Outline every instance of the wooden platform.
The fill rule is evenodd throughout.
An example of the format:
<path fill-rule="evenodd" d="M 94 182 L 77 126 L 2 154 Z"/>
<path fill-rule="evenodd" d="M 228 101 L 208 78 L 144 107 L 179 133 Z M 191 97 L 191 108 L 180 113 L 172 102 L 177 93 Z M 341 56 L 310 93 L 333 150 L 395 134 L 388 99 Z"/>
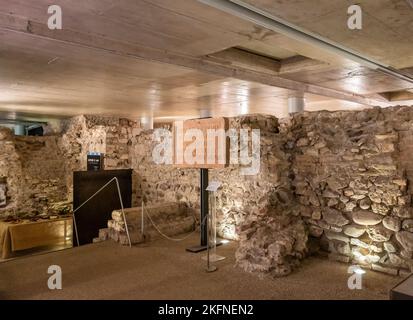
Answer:
<path fill-rule="evenodd" d="M 65 245 L 72 242 L 72 228 L 73 222 L 71 217 L 66 217 L 64 218 L 34 221 L 24 220 L 20 223 L 13 223 L 0 221 L 0 257 L 3 259 L 11 258 L 14 254 L 24 250 L 40 247 L 51 246 Z"/>
<path fill-rule="evenodd" d="M 412 274 L 392 289 L 390 293 L 390 299 L 393 300 L 413 300 L 413 274 Z"/>

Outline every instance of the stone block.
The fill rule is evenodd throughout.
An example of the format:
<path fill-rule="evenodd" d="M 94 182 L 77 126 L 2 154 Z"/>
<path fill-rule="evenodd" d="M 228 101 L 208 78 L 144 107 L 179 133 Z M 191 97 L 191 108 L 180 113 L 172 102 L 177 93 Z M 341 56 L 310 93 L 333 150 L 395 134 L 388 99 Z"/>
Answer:
<path fill-rule="evenodd" d="M 401 244 L 404 249 L 410 252 L 413 252 L 413 233 L 405 231 L 401 231 L 397 233 L 396 232 L 396 237 L 397 241 Z"/>
<path fill-rule="evenodd" d="M 323 218 L 328 224 L 337 226 L 341 227 L 345 225 L 349 224 L 350 221 L 346 218 L 344 216 L 340 211 L 330 208 L 325 208 L 322 213 L 323 217 Z"/>
<path fill-rule="evenodd" d="M 388 229 L 392 231 L 396 232 L 400 231 L 401 227 L 401 220 L 397 217 L 392 216 L 388 216 L 383 219 L 383 226 Z"/>
<path fill-rule="evenodd" d="M 367 233 L 371 240 L 377 242 L 382 242 L 389 241 L 391 237 L 393 234 L 393 232 L 385 228 L 381 225 L 378 226 L 370 227 L 367 229 Z"/>
<path fill-rule="evenodd" d="M 352 218 L 355 223 L 361 225 L 367 226 L 371 226 L 379 224 L 383 219 L 383 217 L 370 211 L 363 210 L 359 210 L 352 213 Z"/>
<path fill-rule="evenodd" d="M 393 253 L 398 251 L 398 246 L 396 242 L 394 241 L 387 241 L 389 242 L 384 242 L 384 247 L 385 251 L 390 252 L 388 253 Z"/>
<path fill-rule="evenodd" d="M 343 242 L 348 243 L 350 242 L 350 238 L 342 234 L 330 231 L 325 231 L 325 236 L 326 234 L 327 239 L 332 240 L 342 241 Z"/>
<path fill-rule="evenodd" d="M 413 219 L 407 219 L 403 221 L 402 226 L 401 228 L 405 231 L 407 231 L 413 233 Z M 397 230 L 398 231 L 401 229 Z"/>
<path fill-rule="evenodd" d="M 343 231 L 347 236 L 355 238 L 358 238 L 363 235 L 366 231 L 366 227 L 355 224 L 350 225 L 344 226 Z"/>
<path fill-rule="evenodd" d="M 398 269 L 394 268 L 386 267 L 376 264 L 372 264 L 371 266 L 372 270 L 384 273 L 395 276 L 399 275 L 398 274 Z"/>

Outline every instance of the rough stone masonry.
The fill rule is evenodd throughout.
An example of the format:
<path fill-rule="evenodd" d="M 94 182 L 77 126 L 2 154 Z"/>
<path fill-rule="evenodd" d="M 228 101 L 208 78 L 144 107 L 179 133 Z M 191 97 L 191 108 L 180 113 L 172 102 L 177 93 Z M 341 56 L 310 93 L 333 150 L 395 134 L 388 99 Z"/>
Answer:
<path fill-rule="evenodd" d="M 210 179 L 220 180 L 223 185 L 217 196 L 218 231 L 221 236 L 239 241 L 236 257 L 237 265 L 248 271 L 282 276 L 291 273 L 302 259 L 313 253 L 324 254 L 332 259 L 348 263 L 356 263 L 378 271 L 402 275 L 413 270 L 413 218 L 411 200 L 413 173 L 413 113 L 410 108 L 399 107 L 349 112 L 305 112 L 281 121 L 271 116 L 261 114 L 229 118 L 230 128 L 261 129 L 261 172 L 255 176 L 242 176 L 239 165 L 231 165 L 225 169 L 211 170 Z M 14 137 L 7 128 L 0 131 L 0 214 L 18 213 L 33 210 L 37 212 L 47 211 L 62 200 L 71 200 L 71 179 L 73 170 L 85 170 L 87 151 L 105 152 L 107 168 L 130 168 L 134 170 L 133 193 L 133 206 L 139 206 L 143 200 L 148 205 L 171 202 L 184 204 L 189 208 L 199 211 L 199 171 L 190 169 L 178 169 L 171 165 L 157 165 L 152 161 L 153 130 L 143 131 L 137 122 L 111 117 L 80 116 L 65 121 L 60 134 L 44 137 Z"/>
<path fill-rule="evenodd" d="M 406 151 L 412 149 L 399 136 L 412 136 L 413 122 L 412 113 L 409 108 L 399 108 L 381 109 L 377 108 L 358 112 L 322 112 L 298 114 L 293 117 L 288 128 L 289 141 L 288 146 L 292 156 L 291 161 L 294 192 L 301 207 L 301 214 L 305 221 L 311 236 L 310 240 L 328 254 L 329 258 L 340 261 L 355 263 L 380 271 L 395 275 L 412 271 L 413 237 L 412 229 L 413 219 L 411 203 L 411 177 L 406 174 L 406 167 L 411 167 L 413 159 L 406 161 L 404 155 Z"/>

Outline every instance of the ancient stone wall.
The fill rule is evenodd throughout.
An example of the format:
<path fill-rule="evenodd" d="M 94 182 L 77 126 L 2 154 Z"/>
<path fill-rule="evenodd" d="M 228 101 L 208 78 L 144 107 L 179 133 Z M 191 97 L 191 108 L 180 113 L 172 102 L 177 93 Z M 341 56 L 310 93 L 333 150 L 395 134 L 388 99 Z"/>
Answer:
<path fill-rule="evenodd" d="M 86 116 L 78 116 L 65 121 L 61 124 L 61 132 L 46 136 L 38 137 L 16 136 L 7 128 L 0 128 L 0 215 L 54 214 L 62 210 L 67 211 L 72 198 L 73 171 L 86 170 L 86 156 L 89 151 L 101 152 L 105 154 L 105 169 L 111 169 L 130 168 L 128 143 L 133 135 L 138 135 L 141 131 L 138 123 L 129 120 L 112 117 Z"/>
<path fill-rule="evenodd" d="M 15 136 L 15 149 L 20 161 L 22 171 L 22 175 L 19 180 L 19 187 L 21 194 L 19 206 L 22 213 L 44 213 L 54 208 L 59 203 L 67 200 L 67 190 L 65 182 L 66 171 L 65 170 L 65 156 L 60 147 L 61 138 L 57 136 L 31 137 L 25 137 Z"/>
<path fill-rule="evenodd" d="M 22 175 L 22 170 L 20 161 L 17 153 L 15 149 L 14 136 L 11 130 L 7 128 L 0 128 L 0 179 L 1 183 L 0 216 L 4 216 L 17 210 L 17 205 L 21 196 L 21 192 L 19 188 L 19 180 Z"/>
<path fill-rule="evenodd" d="M 312 243 L 321 247 L 331 259 L 361 264 L 376 270 L 394 274 L 413 269 L 412 251 L 413 245 L 411 196 L 405 168 L 413 168 L 405 151 L 412 147 L 403 145 L 408 139 L 412 124 L 409 110 L 397 108 L 383 110 L 377 108 L 358 112 L 318 112 L 298 114 L 292 118 L 287 134 L 289 138 L 288 147 L 292 154 L 293 183 L 295 195 L 301 206 L 301 214 L 309 227 Z"/>
<path fill-rule="evenodd" d="M 233 164 L 224 169 L 210 171 L 210 180 L 222 181 L 222 187 L 217 195 L 218 233 L 223 237 L 239 240 L 239 248 L 236 254 L 237 264 L 248 271 L 271 273 L 276 276 L 289 274 L 308 252 L 325 252 L 331 259 L 358 264 L 392 274 L 403 274 L 413 268 L 413 217 L 411 203 L 413 176 L 413 112 L 408 108 L 390 108 L 348 112 L 306 112 L 280 122 L 274 117 L 262 115 L 243 116 L 229 119 L 230 129 L 260 129 L 260 172 L 256 175 L 242 175 L 243 166 Z M 139 206 L 143 199 L 148 205 L 169 202 L 181 202 L 195 211 L 199 210 L 199 169 L 180 169 L 170 165 L 156 165 L 151 157 L 155 143 L 153 130 L 142 131 L 138 123 L 125 119 L 90 116 L 80 116 L 64 121 L 61 135 L 42 137 L 16 137 L 7 129 L 0 129 L 0 216 L 9 213 L 50 211 L 58 201 L 71 200 L 72 172 L 86 169 L 86 155 L 88 151 L 104 152 L 106 169 L 133 168 L 133 206 Z"/>
<path fill-rule="evenodd" d="M 0 179 L 3 183 L 6 194 L 6 199 L 0 207 L 0 215 L 4 216 L 9 214 L 20 215 L 44 213 L 46 211 L 54 212 L 57 208 L 58 204 L 66 200 L 67 191 L 65 183 L 65 158 L 60 146 L 60 137 L 55 136 L 33 137 L 26 137 L 14 136 L 10 130 L 2 128 L 0 130 Z"/>
<path fill-rule="evenodd" d="M 292 201 L 288 176 L 288 160 L 282 150 L 284 141 L 275 138 L 280 137 L 278 130 L 278 122 L 275 117 L 259 115 L 233 118 L 229 118 L 229 127 L 237 130 L 241 128 L 260 129 L 261 135 L 261 153 L 260 170 L 257 175 L 243 175 L 240 170 L 248 165 L 231 165 L 224 169 L 210 169 L 209 174 L 209 180 L 217 180 L 223 183 L 217 198 L 217 203 L 219 222 L 219 233 L 228 238 L 237 239 L 236 227 L 249 215 L 259 216 L 267 213 L 272 204 L 278 201 L 276 192 L 283 193 L 279 196 L 288 204 Z M 157 165 L 152 158 L 152 152 L 156 144 L 152 130 L 146 131 L 132 139 L 130 152 L 131 166 L 136 172 L 138 176 L 139 192 L 150 205 L 160 202 L 185 202 L 191 207 L 199 209 L 199 169 L 180 169 L 173 165 Z"/>
<path fill-rule="evenodd" d="M 306 253 L 307 231 L 296 206 L 290 183 L 288 155 L 283 151 L 285 143 L 284 135 L 279 133 L 279 126 L 276 117 L 261 115 L 229 118 L 229 129 L 259 129 L 261 137 L 260 170 L 257 175 L 243 175 L 241 171 L 246 166 L 232 165 L 224 169 L 210 170 L 210 181 L 217 180 L 221 182 L 222 186 L 217 195 L 218 234 L 226 238 L 240 240 L 236 256 L 238 265 L 247 271 L 264 272 L 278 276 L 289 274 Z M 199 209 L 199 169 L 180 169 L 170 165 L 156 165 L 152 158 L 152 151 L 155 145 L 153 131 L 146 131 L 132 139 L 131 150 L 131 166 L 137 172 L 139 188 L 138 194 L 142 195 L 146 203 L 151 204 L 166 202 L 183 202 L 195 209 Z"/>
<path fill-rule="evenodd" d="M 61 147 L 64 151 L 66 155 L 66 161 L 65 165 L 66 171 L 66 175 L 65 179 L 68 192 L 67 199 L 72 200 L 73 178 L 73 171 L 79 171 L 86 170 L 87 166 L 87 152 L 97 152 L 104 153 L 104 166 L 106 170 L 130 168 L 129 153 L 129 145 L 132 137 L 139 135 L 141 131 L 139 123 L 130 120 L 113 117 L 106 117 L 87 115 L 82 115 L 64 121 L 62 125 L 62 132 Z M 136 183 L 133 183 L 134 192 L 136 193 L 135 187 Z M 134 200 L 133 205 L 136 205 L 136 196 Z"/>

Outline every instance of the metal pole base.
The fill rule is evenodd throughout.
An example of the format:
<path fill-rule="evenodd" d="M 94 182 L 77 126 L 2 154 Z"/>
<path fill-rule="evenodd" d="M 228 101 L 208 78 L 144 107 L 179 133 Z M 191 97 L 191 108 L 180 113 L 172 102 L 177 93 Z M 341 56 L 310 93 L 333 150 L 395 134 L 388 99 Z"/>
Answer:
<path fill-rule="evenodd" d="M 215 266 L 210 266 L 204 270 L 208 273 L 210 273 L 215 272 L 217 269 L 217 267 Z"/>
<path fill-rule="evenodd" d="M 207 250 L 207 246 L 197 245 L 198 246 L 194 246 L 187 248 L 186 247 L 186 251 L 193 253 L 196 253 L 201 252 Z M 217 247 L 223 244 L 221 243 L 217 243 L 216 245 Z"/>
<path fill-rule="evenodd" d="M 209 258 L 210 262 L 216 262 L 221 261 L 226 259 L 226 257 L 215 254 L 211 254 Z M 202 260 L 207 261 L 209 257 L 205 256 L 201 258 Z"/>
<path fill-rule="evenodd" d="M 186 251 L 193 253 L 196 253 L 201 252 L 207 250 L 207 246 L 197 245 L 199 246 L 195 246 L 187 248 L 186 247 Z"/>

